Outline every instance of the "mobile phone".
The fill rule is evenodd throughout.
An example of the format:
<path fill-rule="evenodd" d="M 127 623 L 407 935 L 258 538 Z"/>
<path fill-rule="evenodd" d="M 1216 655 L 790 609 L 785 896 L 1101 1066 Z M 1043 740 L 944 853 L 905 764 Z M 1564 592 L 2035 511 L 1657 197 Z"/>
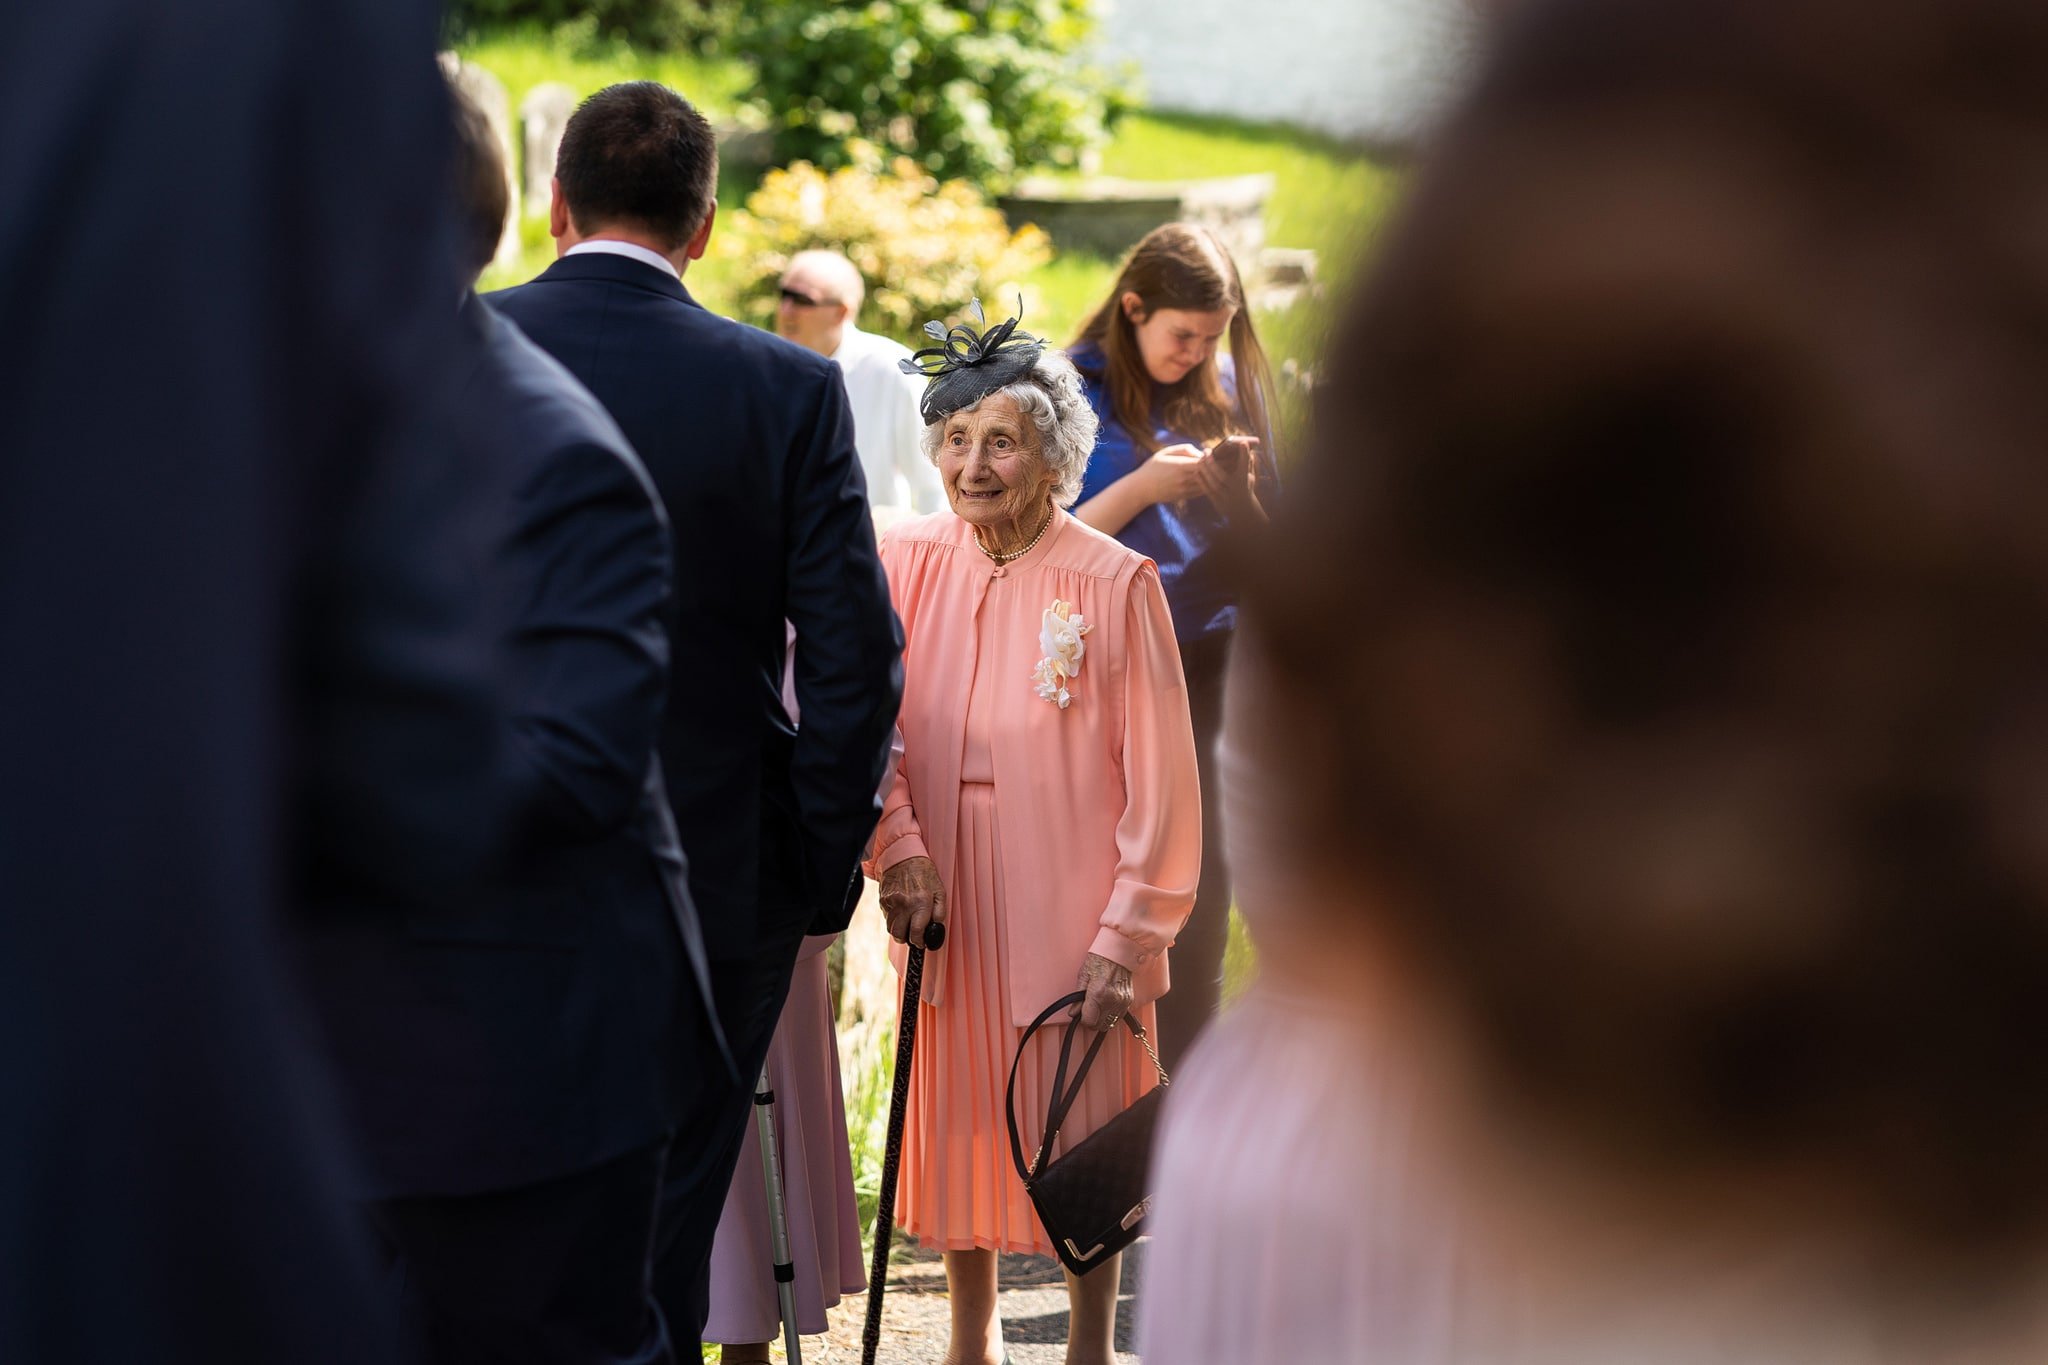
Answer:
<path fill-rule="evenodd" d="M 1222 438 L 1210 448 L 1210 455 L 1228 474 L 1235 476 L 1244 468 L 1249 456 L 1249 438 L 1235 435 Z"/>

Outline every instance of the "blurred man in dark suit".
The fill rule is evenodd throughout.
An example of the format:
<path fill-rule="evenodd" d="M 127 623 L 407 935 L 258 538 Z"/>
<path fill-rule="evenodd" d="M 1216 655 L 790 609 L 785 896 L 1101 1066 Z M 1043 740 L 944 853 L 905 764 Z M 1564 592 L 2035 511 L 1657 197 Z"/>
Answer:
<path fill-rule="evenodd" d="M 855 866 L 878 813 L 876 794 L 899 699 L 901 638 L 877 556 L 844 388 L 831 362 L 780 339 L 708 313 L 683 288 L 682 271 L 703 253 L 713 224 L 717 157 L 711 128 L 687 102 L 657 83 L 616 85 L 589 98 L 570 121 L 559 154 L 551 225 L 562 257 L 536 280 L 490 300 L 583 381 L 618 421 L 649 469 L 670 515 L 677 558 L 676 670 L 660 749 L 711 956 L 719 1014 L 749 1082 L 764 1057 L 803 935 L 844 927 L 859 882 Z M 707 1256 L 737 1153 L 749 1086 L 738 1086 L 675 1144 L 668 1173 L 655 1287 L 686 1357 L 703 1319 Z M 782 703 L 786 622 L 795 627 L 794 692 L 803 722 L 795 727 Z"/>
<path fill-rule="evenodd" d="M 453 903 L 473 880 L 493 834 L 493 701 L 468 558 L 482 529 L 467 513 L 477 475 L 448 444 L 445 373 L 460 353 L 442 163 L 445 101 L 433 64 L 435 7 L 407 0 L 193 1 L 171 17 L 156 0 L 29 0 L 9 5 L 0 48 L 0 317 L 0 411 L 0 1124 L 0 1361 L 358 1364 L 393 1358 L 360 1226 L 341 1197 L 340 1122 L 277 939 L 284 911 L 353 888 Z"/>
<path fill-rule="evenodd" d="M 646 1364 L 674 1359 L 647 1277 L 664 1154 L 680 1117 L 735 1084 L 712 1018 L 705 955 L 654 748 L 668 690 L 670 561 L 668 527 L 652 484 L 614 422 L 574 378 L 470 293 L 461 304 L 462 327 L 474 344 L 460 394 L 468 422 L 508 488 L 491 508 L 501 538 L 482 570 L 502 622 L 510 727 L 499 783 L 513 832 L 508 869 L 481 900 L 395 914 L 378 905 L 324 919 L 302 942 L 304 960 L 367 1160 L 364 1194 L 402 1286 L 403 1313 L 434 1365 Z M 480 272 L 494 253 L 508 207 L 505 165 L 484 114 L 456 94 L 456 186 L 466 268 Z"/>

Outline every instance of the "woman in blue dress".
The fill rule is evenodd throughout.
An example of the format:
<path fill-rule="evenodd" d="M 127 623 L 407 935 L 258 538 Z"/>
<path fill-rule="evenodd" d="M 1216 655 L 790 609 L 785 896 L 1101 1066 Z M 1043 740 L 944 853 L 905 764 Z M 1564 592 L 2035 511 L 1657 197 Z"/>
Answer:
<path fill-rule="evenodd" d="M 1195 908 L 1175 943 L 1172 990 L 1158 1003 L 1160 1045 L 1168 1070 L 1217 1005 L 1232 896 L 1214 798 L 1214 749 L 1222 718 L 1222 681 L 1237 618 L 1237 602 L 1213 552 L 1226 527 L 1264 519 L 1262 500 L 1275 488 L 1269 426 L 1270 371 L 1250 318 L 1238 270 L 1223 245 L 1203 227 L 1175 222 L 1148 233 L 1125 261 L 1110 295 L 1087 322 L 1069 351 L 1101 426 L 1074 515 L 1155 561 L 1173 619 L 1189 693 L 1204 796 L 1203 864 Z"/>

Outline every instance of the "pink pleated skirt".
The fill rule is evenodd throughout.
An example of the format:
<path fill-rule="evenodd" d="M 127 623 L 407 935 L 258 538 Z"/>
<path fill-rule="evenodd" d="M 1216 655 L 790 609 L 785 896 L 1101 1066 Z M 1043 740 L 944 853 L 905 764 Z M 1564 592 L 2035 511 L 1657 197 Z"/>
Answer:
<path fill-rule="evenodd" d="M 798 1329 L 806 1335 L 827 1332 L 827 1310 L 845 1294 L 862 1291 L 866 1286 L 834 1025 L 830 1009 L 826 954 L 821 951 L 800 960 L 767 1059 L 784 1181 Z M 763 1171 L 755 1118 L 750 1111 L 744 1146 L 716 1235 L 710 1271 L 710 1307 L 704 1338 L 717 1343 L 742 1344 L 780 1340 L 781 1332 Z"/>
<path fill-rule="evenodd" d="M 1054 1253 L 1013 1164 L 1004 1115 L 1005 1086 L 1024 1031 L 1014 1025 L 1004 953 L 1005 925 L 994 787 L 968 782 L 961 791 L 958 867 L 950 885 L 944 1005 L 920 1004 L 897 1207 L 898 1223 L 924 1246 L 944 1250 L 983 1249 L 1049 1255 Z M 1129 1030 L 1119 1028 L 1106 1042 L 1054 1146 L 1055 1156 L 1085 1138 L 1157 1084 L 1151 1064 Z M 1051 1095 L 1064 1022 L 1055 1021 L 1036 1035 L 1018 1073 L 1017 1110 L 1027 1160 L 1038 1143 Z M 1153 1011 L 1148 1005 L 1135 1013 L 1149 1032 Z M 1022 1002 L 1035 1015 L 1047 1002 Z M 1075 1042 L 1077 1060 L 1087 1038 Z"/>

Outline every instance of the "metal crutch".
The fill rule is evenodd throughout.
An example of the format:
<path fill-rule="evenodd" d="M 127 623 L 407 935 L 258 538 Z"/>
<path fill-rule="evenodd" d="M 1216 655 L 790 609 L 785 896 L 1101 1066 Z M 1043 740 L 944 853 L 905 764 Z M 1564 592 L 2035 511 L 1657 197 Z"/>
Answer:
<path fill-rule="evenodd" d="M 790 1365 L 801 1365 L 801 1353 L 793 1291 L 795 1274 L 790 1254 L 785 1194 L 774 1115 L 774 1094 L 765 1063 L 754 1094 L 755 1116 L 768 1203 L 771 1246 L 786 1353 Z"/>
<path fill-rule="evenodd" d="M 935 921 L 927 925 L 922 946 L 910 945 L 904 973 L 903 996 L 889 1117 L 870 1270 L 862 1356 L 863 1365 L 875 1365 L 880 1339 L 882 1306 L 889 1255 L 893 1237 L 893 1213 L 900 1163 L 925 951 L 940 949 L 946 936 L 943 923 Z"/>

